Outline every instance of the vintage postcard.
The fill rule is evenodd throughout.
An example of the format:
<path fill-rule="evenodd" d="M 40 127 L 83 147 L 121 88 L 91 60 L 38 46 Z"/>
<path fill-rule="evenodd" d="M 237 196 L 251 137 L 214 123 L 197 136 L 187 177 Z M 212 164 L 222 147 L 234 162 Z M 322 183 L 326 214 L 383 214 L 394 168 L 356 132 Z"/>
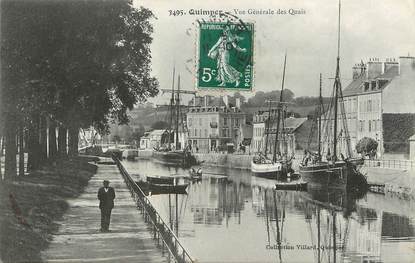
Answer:
<path fill-rule="evenodd" d="M 342 262 L 415 263 L 415 0 L 230 0 L 226 1 L 154 0 L 0 0 L 1 73 L 0 82 L 0 263 L 29 262 L 180 262 L 236 262 L 247 263 L 278 262 L 299 263 Z"/>

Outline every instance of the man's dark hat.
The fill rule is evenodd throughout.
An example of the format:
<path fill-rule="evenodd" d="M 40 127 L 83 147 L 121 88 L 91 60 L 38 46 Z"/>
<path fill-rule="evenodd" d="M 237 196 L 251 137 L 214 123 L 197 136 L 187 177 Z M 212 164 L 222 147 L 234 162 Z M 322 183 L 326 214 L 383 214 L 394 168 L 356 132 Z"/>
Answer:
<path fill-rule="evenodd" d="M 104 180 L 103 183 L 111 183 L 107 180 Z"/>

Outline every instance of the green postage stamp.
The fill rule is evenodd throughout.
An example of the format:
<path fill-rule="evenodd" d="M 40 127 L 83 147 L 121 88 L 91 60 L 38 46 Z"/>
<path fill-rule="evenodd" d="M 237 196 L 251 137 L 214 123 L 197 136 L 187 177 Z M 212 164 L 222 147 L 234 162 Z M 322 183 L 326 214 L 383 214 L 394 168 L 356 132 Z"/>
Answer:
<path fill-rule="evenodd" d="M 250 91 L 253 87 L 253 55 L 254 23 L 211 22 L 199 22 L 197 70 L 197 89 L 202 90 L 224 89 L 227 90 L 243 90 Z"/>

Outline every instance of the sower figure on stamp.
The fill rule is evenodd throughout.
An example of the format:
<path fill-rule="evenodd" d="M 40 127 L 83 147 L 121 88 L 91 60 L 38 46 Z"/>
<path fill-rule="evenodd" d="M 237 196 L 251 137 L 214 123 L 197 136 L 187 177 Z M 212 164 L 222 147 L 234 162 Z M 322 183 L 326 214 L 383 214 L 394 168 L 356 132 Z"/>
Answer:
<path fill-rule="evenodd" d="M 242 76 L 243 75 L 230 64 L 230 50 L 234 49 L 240 52 L 246 52 L 246 48 L 240 48 L 237 43 L 239 41 L 243 39 L 243 38 L 233 34 L 228 26 L 226 26 L 218 40 L 214 46 L 209 50 L 208 55 L 211 59 L 216 59 L 218 73 L 216 79 L 221 83 L 217 86 L 225 86 L 226 83 L 235 83 L 235 86 L 238 87 Z"/>
<path fill-rule="evenodd" d="M 101 232 L 105 232 L 109 231 L 109 226 L 110 222 L 111 212 L 114 206 L 115 192 L 113 188 L 108 186 L 110 182 L 108 180 L 104 180 L 102 185 L 105 185 L 98 190 L 99 207 L 101 211 Z"/>

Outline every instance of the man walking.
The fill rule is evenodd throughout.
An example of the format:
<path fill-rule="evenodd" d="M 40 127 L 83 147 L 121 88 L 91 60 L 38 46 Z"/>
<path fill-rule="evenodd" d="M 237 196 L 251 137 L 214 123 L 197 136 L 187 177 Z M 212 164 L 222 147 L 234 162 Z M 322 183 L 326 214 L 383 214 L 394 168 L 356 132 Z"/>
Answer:
<path fill-rule="evenodd" d="M 102 185 L 105 185 L 98 190 L 99 207 L 101 211 L 101 232 L 108 232 L 109 230 L 110 218 L 112 209 L 114 206 L 115 192 L 113 188 L 108 186 L 110 182 L 108 180 L 104 180 Z"/>

